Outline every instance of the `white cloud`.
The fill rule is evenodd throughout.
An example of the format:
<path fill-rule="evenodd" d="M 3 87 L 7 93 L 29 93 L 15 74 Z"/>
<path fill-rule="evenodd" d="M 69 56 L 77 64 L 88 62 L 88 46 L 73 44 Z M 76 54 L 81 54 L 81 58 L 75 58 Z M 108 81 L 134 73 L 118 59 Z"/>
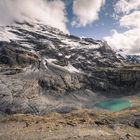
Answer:
<path fill-rule="evenodd" d="M 93 22 L 97 20 L 98 20 L 99 16 L 99 13 L 102 6 L 104 5 L 105 1 L 106 0 L 74 0 L 73 3 L 73 12 L 75 16 L 75 17 L 72 23 L 73 26 L 82 27 L 80 26 L 85 26 L 92 23 Z"/>
<path fill-rule="evenodd" d="M 0 25 L 12 24 L 15 21 L 21 22 L 26 21 L 39 21 L 52 26 L 60 29 L 65 32 L 67 32 L 66 24 L 67 18 L 66 20 L 65 9 L 65 4 L 60 0 L 51 1 L 47 0 L 46 1 L 42 0 L 4 0 L 0 0 Z"/>
<path fill-rule="evenodd" d="M 140 11 L 135 11 L 131 13 L 131 14 L 123 16 L 120 20 L 120 25 L 126 27 L 127 27 L 130 28 L 128 27 L 133 28 L 131 27 L 135 28 L 133 27 L 138 28 L 140 27 Z"/>
<path fill-rule="evenodd" d="M 120 16 L 119 22 L 121 27 L 126 27 L 127 29 L 128 30 L 122 33 L 118 33 L 115 29 L 113 32 L 111 36 L 105 37 L 103 38 L 110 44 L 108 45 L 112 46 L 115 50 L 122 49 L 129 54 L 139 54 L 140 56 L 140 10 L 139 12 L 140 4 L 140 0 L 120 0 L 116 3 L 115 8 L 116 13 L 114 14 L 123 13 Z"/>
<path fill-rule="evenodd" d="M 115 30 L 113 30 L 112 36 L 105 37 L 104 39 L 108 42 L 110 46 L 114 48 L 116 50 L 122 49 L 129 54 L 140 54 L 140 28 L 136 29 L 134 29 L 127 31 L 123 33 L 119 33 Z"/>
<path fill-rule="evenodd" d="M 115 7 L 115 11 L 118 13 L 127 13 L 127 15 L 130 11 L 131 13 L 131 10 L 136 10 L 140 9 L 140 0 L 120 0 L 116 3 Z"/>

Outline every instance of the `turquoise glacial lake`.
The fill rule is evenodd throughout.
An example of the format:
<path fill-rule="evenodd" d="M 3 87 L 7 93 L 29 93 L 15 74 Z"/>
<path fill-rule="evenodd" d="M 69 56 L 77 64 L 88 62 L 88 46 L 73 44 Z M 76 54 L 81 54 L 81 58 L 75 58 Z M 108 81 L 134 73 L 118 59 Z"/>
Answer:
<path fill-rule="evenodd" d="M 110 111 L 111 112 L 117 112 L 131 107 L 131 102 L 129 100 L 125 99 L 111 99 L 103 101 L 102 101 L 96 104 L 95 103 L 95 107 Z"/>

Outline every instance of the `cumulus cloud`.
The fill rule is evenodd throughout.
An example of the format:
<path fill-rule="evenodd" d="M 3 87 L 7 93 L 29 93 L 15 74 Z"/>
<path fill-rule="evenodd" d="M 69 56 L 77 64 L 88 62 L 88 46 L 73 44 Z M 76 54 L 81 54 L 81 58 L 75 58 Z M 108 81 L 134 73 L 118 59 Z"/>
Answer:
<path fill-rule="evenodd" d="M 98 20 L 99 16 L 99 13 L 102 6 L 104 5 L 105 1 L 106 0 L 74 0 L 73 3 L 73 12 L 75 16 L 75 17 L 72 23 L 73 26 L 82 27 L 80 26 L 85 26 L 97 20 Z"/>
<path fill-rule="evenodd" d="M 131 10 L 136 10 L 140 9 L 140 0 L 120 0 L 116 3 L 115 7 L 114 7 L 116 12 L 119 13 L 127 13 L 127 15 L 130 11 L 131 13 Z"/>
<path fill-rule="evenodd" d="M 66 24 L 67 20 L 65 10 L 65 4 L 60 0 L 51 0 L 53 1 L 47 0 L 8 0 L 0 0 L 0 25 L 6 25 L 14 23 L 16 21 L 21 22 L 28 21 L 33 22 L 35 21 L 42 22 L 44 23 L 60 29 L 65 32 L 67 32 Z"/>
<path fill-rule="evenodd" d="M 120 26 L 128 28 L 126 29 L 128 30 L 122 33 L 118 33 L 115 29 L 113 32 L 111 36 L 104 37 L 104 39 L 108 42 L 110 46 L 112 46 L 115 50 L 122 49 L 128 53 L 131 54 L 139 54 L 140 56 L 140 10 L 139 12 L 140 4 L 140 0 L 120 0 L 116 3 L 115 8 L 116 14 L 121 13 L 119 21 L 120 25 Z"/>
<path fill-rule="evenodd" d="M 108 42 L 110 46 L 114 48 L 116 50 L 122 49 L 129 54 L 140 54 L 140 29 L 131 29 L 133 30 L 129 30 L 123 33 L 119 33 L 115 30 L 112 31 L 112 36 L 105 37 L 104 39 Z"/>
<path fill-rule="evenodd" d="M 140 26 L 140 11 L 135 11 L 131 13 L 131 14 L 123 16 L 124 17 L 121 17 L 120 21 L 120 25 L 125 27 L 132 28 L 139 28 Z"/>

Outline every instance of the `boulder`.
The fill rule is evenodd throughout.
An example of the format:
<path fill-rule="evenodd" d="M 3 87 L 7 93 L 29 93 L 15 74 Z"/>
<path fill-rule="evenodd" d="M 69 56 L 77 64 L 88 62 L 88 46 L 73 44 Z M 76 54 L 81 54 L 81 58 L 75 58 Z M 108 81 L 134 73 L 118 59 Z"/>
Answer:
<path fill-rule="evenodd" d="M 135 128 L 136 128 L 140 129 L 140 119 L 136 119 L 134 122 L 134 124 Z"/>

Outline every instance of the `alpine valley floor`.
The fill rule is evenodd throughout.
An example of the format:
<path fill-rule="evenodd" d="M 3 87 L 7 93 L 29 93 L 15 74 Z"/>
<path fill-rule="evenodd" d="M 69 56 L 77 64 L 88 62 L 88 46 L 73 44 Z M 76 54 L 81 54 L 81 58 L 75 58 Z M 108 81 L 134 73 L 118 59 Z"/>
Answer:
<path fill-rule="evenodd" d="M 95 110 L 81 110 L 72 112 L 64 115 L 56 113 L 53 113 L 47 116 L 38 116 L 26 115 L 18 114 L 9 116 L 0 120 L 0 140 L 139 140 L 140 136 L 140 107 L 136 107 L 138 108 L 133 108 L 123 111 L 115 113 L 111 113 L 103 112 Z"/>

